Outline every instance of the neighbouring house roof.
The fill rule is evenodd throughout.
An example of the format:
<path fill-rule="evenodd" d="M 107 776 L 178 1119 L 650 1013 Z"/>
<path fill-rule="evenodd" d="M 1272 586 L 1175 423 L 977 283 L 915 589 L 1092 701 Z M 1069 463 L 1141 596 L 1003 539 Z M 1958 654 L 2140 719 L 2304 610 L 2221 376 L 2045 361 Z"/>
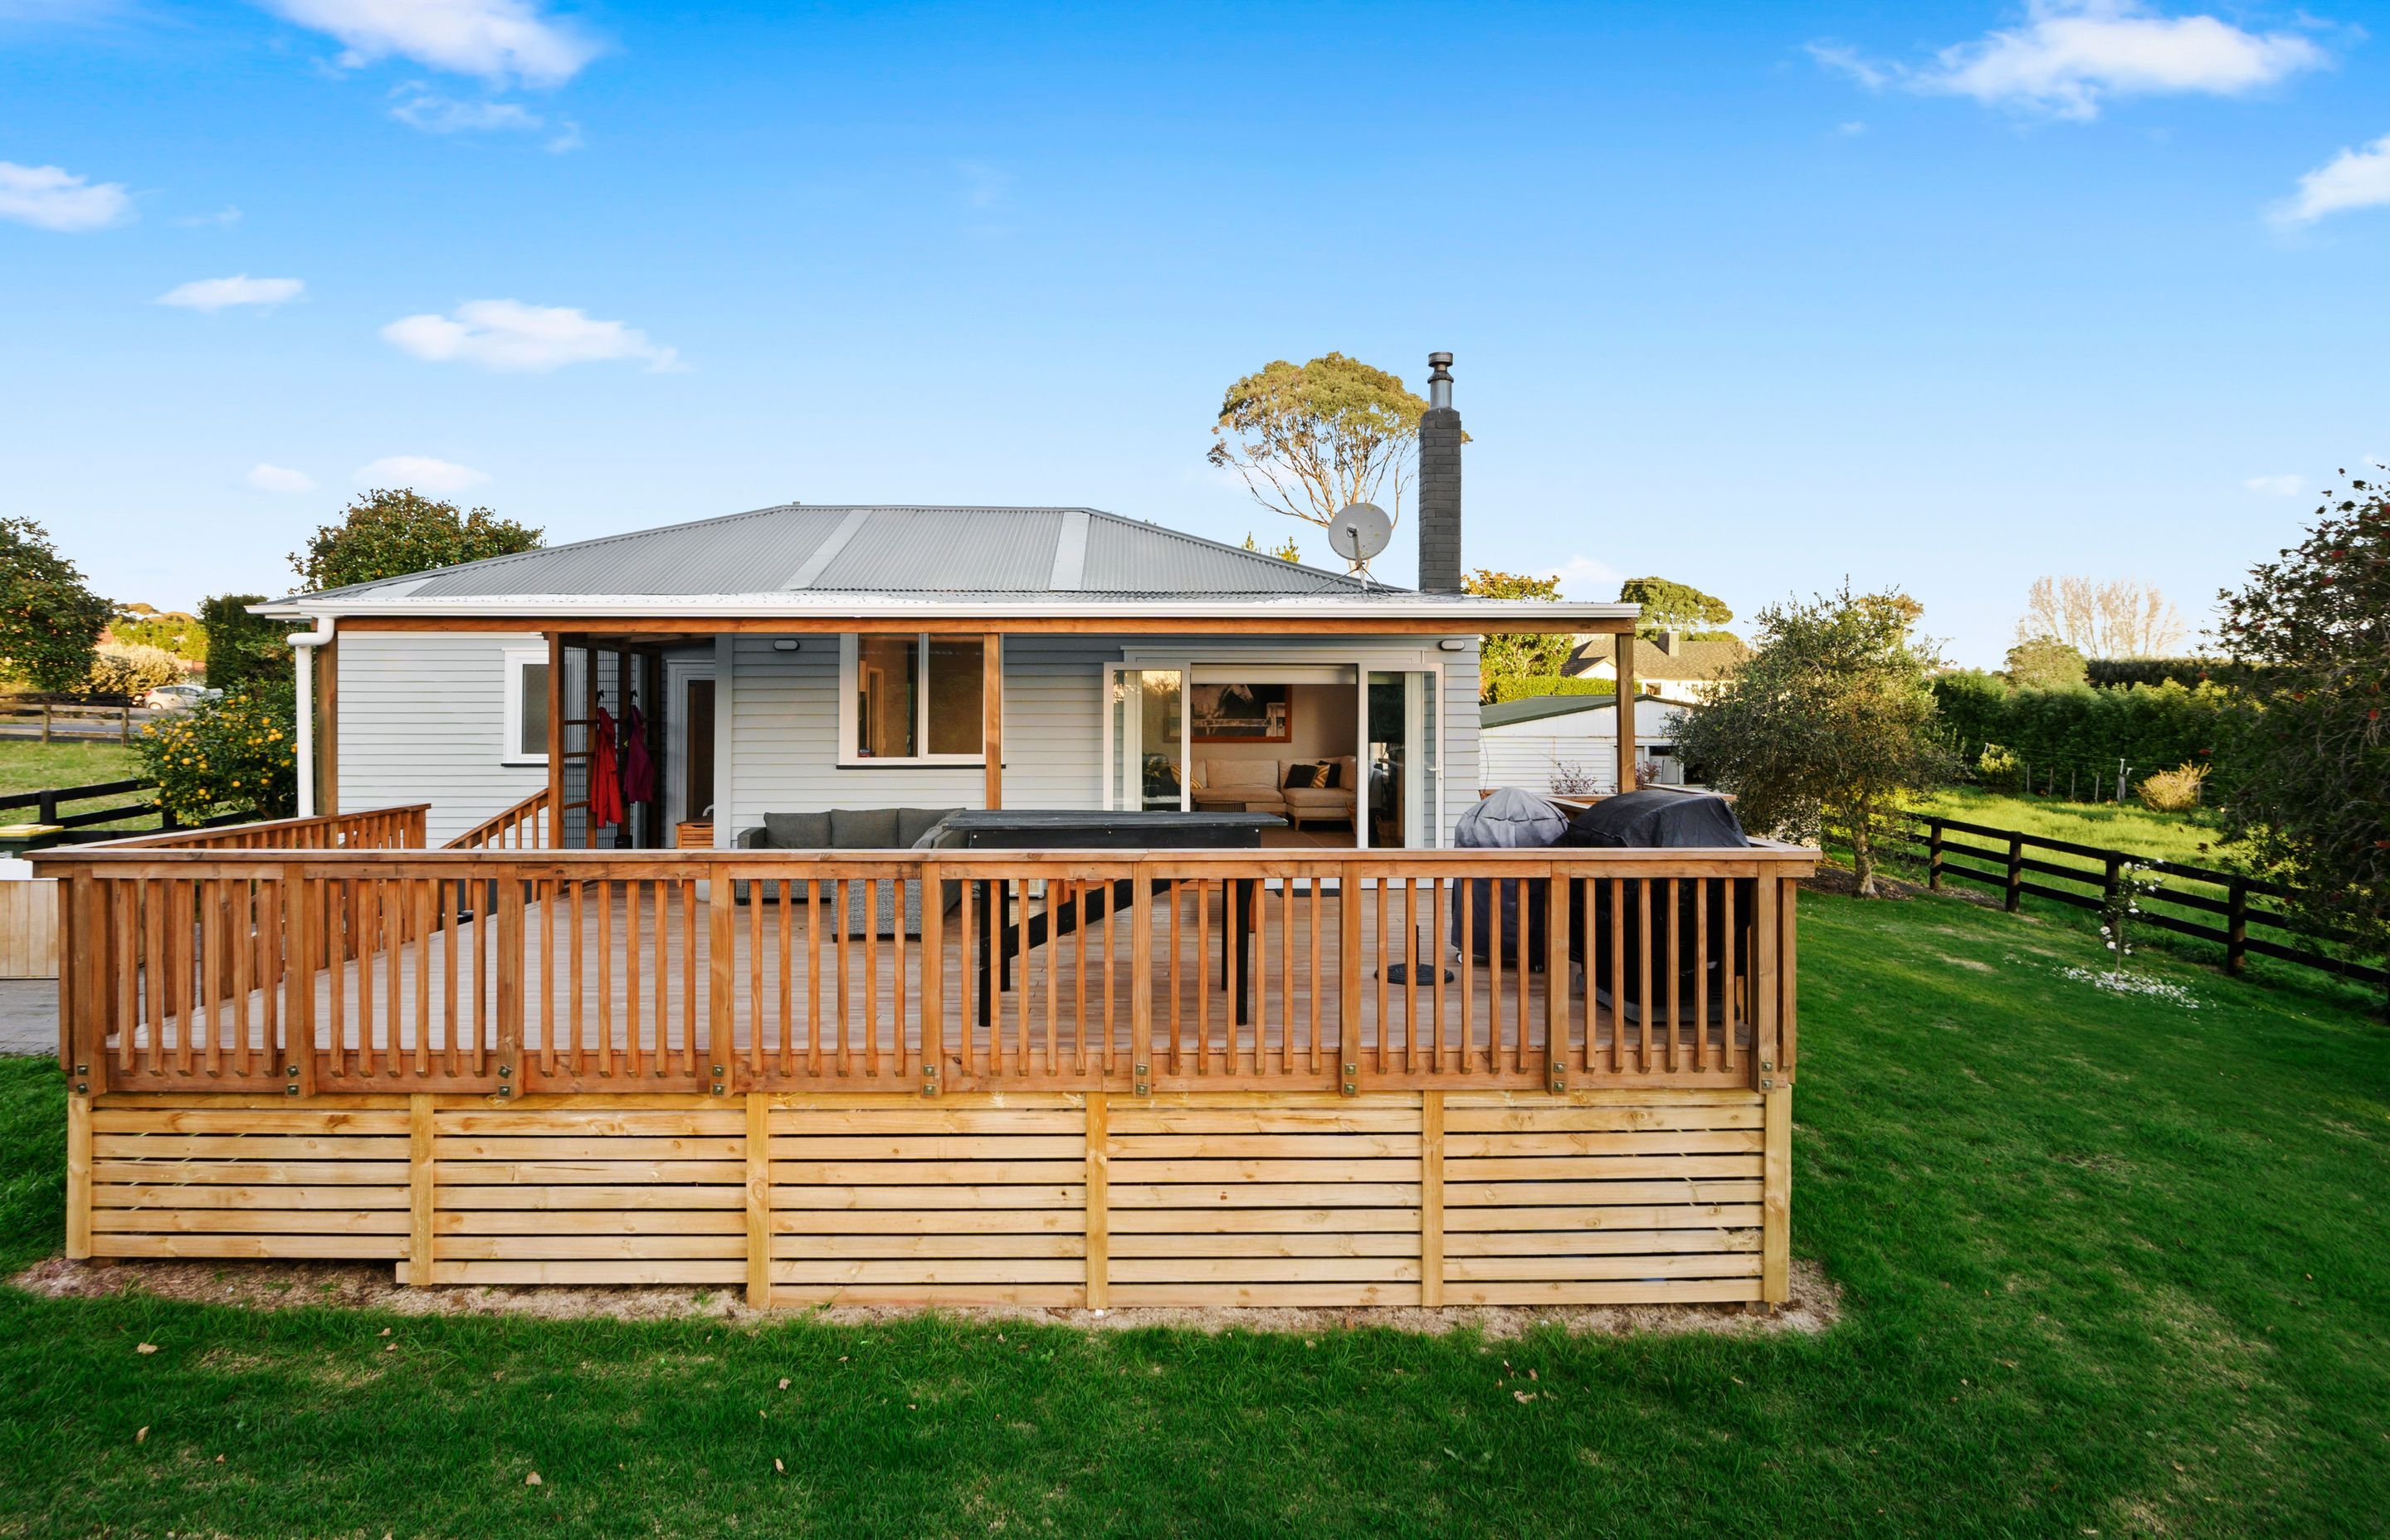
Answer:
<path fill-rule="evenodd" d="M 1558 695 L 1523 698 L 1481 705 L 1481 727 L 1491 728 L 1587 712 L 1614 710 L 1617 699 L 1614 695 Z M 1681 710 L 1699 710 L 1698 703 L 1667 699 L 1644 693 L 1637 698 L 1638 701 L 1664 705 Z"/>
<path fill-rule="evenodd" d="M 1740 640 L 1677 640 L 1666 648 L 1643 636 L 1637 637 L 1633 653 L 1633 667 L 1638 679 L 1710 681 L 1723 676 L 1730 668 L 1750 657 L 1750 648 Z M 1600 668 L 1606 672 L 1613 660 L 1612 636 L 1595 635 L 1577 638 L 1577 645 L 1562 669 L 1563 675 L 1580 675 Z"/>
<path fill-rule="evenodd" d="M 1458 631 L 1484 630 L 1508 613 L 1618 620 L 1637 613 L 1634 605 L 1563 605 L 1414 592 L 1310 567 L 1100 510 L 1066 507 L 787 506 L 568 544 L 351 587 L 289 596 L 256 608 L 276 615 L 479 614 L 598 615 L 692 611 L 721 615 L 876 615 L 912 610 L 984 614 L 1130 613 L 1148 616 L 1218 612 L 1450 614 Z"/>

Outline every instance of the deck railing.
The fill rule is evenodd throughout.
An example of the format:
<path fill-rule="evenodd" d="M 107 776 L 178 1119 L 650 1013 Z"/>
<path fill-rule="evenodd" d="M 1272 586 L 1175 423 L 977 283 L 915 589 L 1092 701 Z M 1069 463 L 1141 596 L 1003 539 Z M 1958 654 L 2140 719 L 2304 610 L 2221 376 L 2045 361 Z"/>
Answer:
<path fill-rule="evenodd" d="M 245 824 L 211 826 L 134 836 L 93 848 L 112 851 L 349 851 L 419 849 L 425 844 L 429 804 L 411 804 L 345 814 L 326 815 Z"/>
<path fill-rule="evenodd" d="M 86 1090 L 530 1094 L 591 1092 L 1115 1090 L 1138 1095 L 1202 1090 L 1558 1089 L 1606 1084 L 1765 1088 L 1789 1081 L 1796 1061 L 1794 892 L 1815 860 L 1808 850 L 1044 853 L 540 852 L 363 849 L 317 830 L 320 846 L 214 850 L 154 841 L 44 853 L 45 874 L 63 878 L 62 1054 L 75 1086 Z M 421 830 L 419 808 L 372 827 Z M 1452 948 L 1484 930 L 1497 944 Z"/>
<path fill-rule="evenodd" d="M 550 845 L 549 792 L 546 787 L 444 843 L 443 850 L 541 850 Z"/>

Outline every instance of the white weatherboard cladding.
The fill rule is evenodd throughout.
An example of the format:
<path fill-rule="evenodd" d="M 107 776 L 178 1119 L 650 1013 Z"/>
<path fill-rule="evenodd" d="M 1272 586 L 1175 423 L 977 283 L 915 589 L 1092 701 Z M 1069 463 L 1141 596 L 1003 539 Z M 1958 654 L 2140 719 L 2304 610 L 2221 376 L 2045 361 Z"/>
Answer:
<path fill-rule="evenodd" d="M 891 806 L 975 808 L 983 805 L 984 774 L 981 765 L 838 765 L 839 651 L 833 636 L 805 635 L 795 652 L 777 651 L 768 635 L 728 638 L 732 683 L 716 696 L 723 717 L 717 843 L 760 823 L 765 813 Z M 1287 664 L 1351 662 L 1356 657 L 1397 650 L 1421 656 L 1420 638 L 1120 637 L 1016 635 L 1005 641 L 1004 803 L 1015 809 L 1092 809 L 1103 805 L 1099 775 L 1102 665 L 1121 659 L 1124 647 L 1150 657 L 1169 653 L 1202 661 L 1244 658 Z M 1446 829 L 1474 799 L 1477 777 L 1477 649 L 1472 637 L 1466 650 L 1439 653 L 1429 641 L 1424 653 L 1443 661 Z"/>
<path fill-rule="evenodd" d="M 1614 709 L 1593 709 L 1483 728 L 1480 786 L 1484 788 L 1516 787 L 1538 792 L 1551 791 L 1554 776 L 1563 767 L 1576 767 L 1591 776 L 1594 791 L 1607 795 L 1616 789 L 1617 749 Z M 1674 747 L 1681 708 L 1675 703 L 1644 697 L 1637 702 L 1637 739 L 1641 748 Z"/>
<path fill-rule="evenodd" d="M 835 636 L 807 635 L 795 652 L 777 651 L 769 636 L 739 635 L 733 643 L 734 678 L 728 699 L 727 818 L 717 816 L 717 843 L 761 822 L 764 813 L 894 806 L 978 808 L 984 803 L 984 770 L 979 764 L 842 765 L 837 764 L 839 654 Z M 1014 636 L 1005 643 L 1004 802 L 1013 808 L 1091 808 L 1100 806 L 1099 771 L 1100 663 L 1119 648 L 1093 638 Z"/>
<path fill-rule="evenodd" d="M 545 787 L 545 766 L 504 764 L 506 655 L 511 649 L 545 648 L 540 635 L 342 631 L 335 638 L 338 803 L 342 813 L 428 802 L 428 841 L 434 848 Z"/>

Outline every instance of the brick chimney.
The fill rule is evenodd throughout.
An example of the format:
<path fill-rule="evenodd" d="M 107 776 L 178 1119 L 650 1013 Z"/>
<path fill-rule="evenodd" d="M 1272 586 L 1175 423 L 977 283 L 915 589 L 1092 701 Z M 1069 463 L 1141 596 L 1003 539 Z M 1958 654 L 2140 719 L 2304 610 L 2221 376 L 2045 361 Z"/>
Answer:
<path fill-rule="evenodd" d="M 1420 419 L 1419 442 L 1419 590 L 1424 593 L 1458 593 L 1462 591 L 1461 513 L 1461 455 L 1463 435 L 1460 416 L 1452 406 L 1451 353 L 1430 353 L 1429 407 Z"/>

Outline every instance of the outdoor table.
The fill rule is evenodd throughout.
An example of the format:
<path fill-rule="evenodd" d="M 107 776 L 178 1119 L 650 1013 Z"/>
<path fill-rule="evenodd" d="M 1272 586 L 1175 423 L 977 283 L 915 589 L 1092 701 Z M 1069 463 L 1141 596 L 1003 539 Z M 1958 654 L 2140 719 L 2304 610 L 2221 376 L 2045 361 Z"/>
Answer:
<path fill-rule="evenodd" d="M 1284 818 L 1266 814 L 1180 811 L 965 810 L 950 814 L 921 837 L 916 849 L 1032 850 L 1129 850 L 1258 849 L 1263 829 L 1286 827 Z M 1011 986 L 1011 960 L 1022 952 L 1103 918 L 1115 906 L 1134 907 L 1138 899 L 1136 881 L 1123 878 L 1090 894 L 1089 913 L 1082 917 L 1075 903 L 1047 905 L 1046 913 L 1016 919 L 996 917 L 988 880 L 974 882 L 979 1023 L 990 1025 L 996 991 Z M 1249 1021 L 1250 947 L 1255 882 L 1249 879 L 1227 883 L 1229 910 L 1224 934 L 1235 937 L 1235 969 L 1224 946 L 1222 988 L 1235 983 L 1235 1017 L 1240 1025 Z M 1174 890 L 1175 879 L 1156 879 L 1149 885 L 1154 892 Z"/>

